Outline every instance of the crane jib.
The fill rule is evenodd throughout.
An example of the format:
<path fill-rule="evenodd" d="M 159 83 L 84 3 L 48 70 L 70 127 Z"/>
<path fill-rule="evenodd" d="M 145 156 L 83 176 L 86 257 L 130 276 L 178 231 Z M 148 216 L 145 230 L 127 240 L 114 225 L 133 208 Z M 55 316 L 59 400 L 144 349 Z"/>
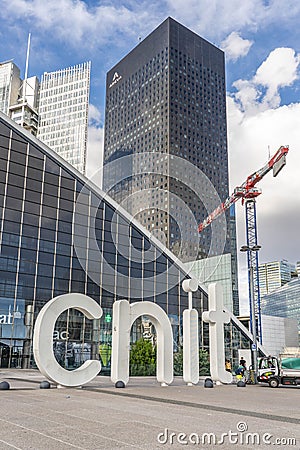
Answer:
<path fill-rule="evenodd" d="M 203 231 L 214 220 L 230 207 L 234 203 L 241 198 L 243 203 L 245 199 L 254 198 L 261 194 L 261 190 L 254 187 L 269 171 L 273 169 L 273 177 L 276 177 L 285 165 L 286 163 L 286 156 L 289 150 L 289 146 L 281 146 L 273 156 L 269 160 L 267 164 L 257 171 L 247 177 L 246 181 L 239 186 L 235 188 L 233 193 L 220 205 L 211 213 L 207 217 L 204 221 L 199 224 L 198 229 L 199 233 Z"/>

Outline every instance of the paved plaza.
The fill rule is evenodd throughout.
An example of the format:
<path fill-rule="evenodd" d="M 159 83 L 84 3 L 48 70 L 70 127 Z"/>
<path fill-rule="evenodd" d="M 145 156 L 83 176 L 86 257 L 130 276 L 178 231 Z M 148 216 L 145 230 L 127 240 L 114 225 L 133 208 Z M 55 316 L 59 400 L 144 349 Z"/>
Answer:
<path fill-rule="evenodd" d="M 0 450 L 19 449 L 57 450 L 78 449 L 172 449 L 187 448 L 256 449 L 263 448 L 300 449 L 300 387 L 281 387 L 274 389 L 261 385 L 239 388 L 235 385 L 219 386 L 209 389 L 203 388 L 203 380 L 196 386 L 190 387 L 185 385 L 179 376 L 170 387 L 161 387 L 153 377 L 133 377 L 125 389 L 116 389 L 107 377 L 100 376 L 83 388 L 73 389 L 58 389 L 54 387 L 48 390 L 40 389 L 40 382 L 44 379 L 37 370 L 22 370 L 0 369 L 0 381 L 8 381 L 12 389 L 0 392 Z"/>

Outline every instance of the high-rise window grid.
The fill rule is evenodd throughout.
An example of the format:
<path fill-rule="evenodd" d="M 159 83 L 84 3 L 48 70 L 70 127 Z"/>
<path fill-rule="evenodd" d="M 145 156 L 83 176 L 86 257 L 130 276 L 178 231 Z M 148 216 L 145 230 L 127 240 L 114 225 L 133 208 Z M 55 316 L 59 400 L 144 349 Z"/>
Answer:
<path fill-rule="evenodd" d="M 116 65 L 107 75 L 106 109 L 104 151 L 104 160 L 105 164 L 122 156 L 122 150 L 133 154 L 147 152 L 161 152 L 177 156 L 189 161 L 203 172 L 212 182 L 222 202 L 228 195 L 228 175 L 225 76 L 223 52 L 178 23 L 169 18 Z M 150 215 L 136 213 L 136 218 L 152 232 L 160 231 L 160 238 L 175 254 L 182 243 L 180 228 L 188 229 L 189 240 L 186 244 L 186 259 L 192 258 L 198 247 L 198 257 L 207 255 L 210 245 L 210 230 L 204 230 L 199 247 L 197 229 L 179 210 L 180 206 L 174 197 L 179 196 L 192 212 L 197 223 L 203 220 L 208 213 L 197 197 L 170 174 L 161 181 L 154 175 L 145 174 L 128 181 L 127 193 L 134 192 L 140 189 L 164 188 L 174 196 L 171 202 L 169 196 L 166 201 L 167 210 L 161 218 L 161 197 L 154 195 L 153 199 L 154 213 Z M 117 201 L 122 201 L 126 192 L 117 188 L 110 191 Z M 111 82 L 116 73 L 119 77 L 116 83 Z M 228 238 L 225 251 L 230 251 Z M 173 218 L 169 217 L 172 209 Z"/>
<path fill-rule="evenodd" d="M 0 63 L 0 110 L 10 117 L 17 123 L 25 128 L 53 149 L 82 173 L 84 174 L 86 169 L 88 111 L 91 63 L 87 62 L 65 69 L 43 74 L 41 85 L 36 76 L 21 81 L 20 70 L 12 61 Z"/>
<path fill-rule="evenodd" d="M 39 117 L 38 138 L 68 161 L 81 172 L 85 174 L 86 162 L 88 109 L 90 77 L 90 70 L 91 64 L 88 62 L 76 66 L 50 73 L 44 73 L 41 83 L 39 101 Z"/>

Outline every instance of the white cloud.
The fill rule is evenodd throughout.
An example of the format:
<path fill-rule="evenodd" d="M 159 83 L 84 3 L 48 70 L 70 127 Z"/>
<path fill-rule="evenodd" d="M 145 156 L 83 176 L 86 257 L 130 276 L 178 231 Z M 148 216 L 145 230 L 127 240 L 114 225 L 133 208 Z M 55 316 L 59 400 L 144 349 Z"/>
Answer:
<path fill-rule="evenodd" d="M 257 70 L 253 78 L 249 80 L 238 80 L 233 83 L 233 87 L 237 89 L 236 93 L 232 94 L 236 102 L 238 102 L 243 111 L 249 114 L 256 114 L 261 111 L 271 108 L 277 108 L 280 104 L 280 98 L 279 89 L 283 87 L 290 86 L 298 79 L 298 69 L 300 62 L 300 58 L 292 48 L 277 48 L 270 53 L 266 59 Z"/>
<path fill-rule="evenodd" d="M 221 48 L 226 54 L 227 59 L 235 61 L 239 58 L 247 55 L 253 43 L 254 42 L 249 40 L 241 38 L 240 33 L 234 31 L 224 39 L 221 43 Z"/>
<path fill-rule="evenodd" d="M 23 27 L 25 22 L 33 28 L 48 33 L 50 32 L 52 36 L 76 47 L 79 43 L 85 47 L 100 46 L 107 42 L 122 43 L 120 35 L 124 34 L 128 36 L 138 36 L 145 26 L 152 27 L 157 23 L 157 18 L 145 8 L 137 1 L 133 7 L 127 7 L 122 4 L 116 4 L 116 2 L 95 3 L 95 6 L 89 6 L 82 0 L 48 0 L 47 2 L 43 0 L 11 0 L 1 7 L 0 17 L 9 23 L 13 23 L 17 20 L 21 18 Z"/>
<path fill-rule="evenodd" d="M 278 89 L 282 87 L 289 86 L 298 78 L 297 70 L 299 65 L 300 60 L 299 55 L 296 55 L 294 50 L 290 48 L 277 48 L 270 53 L 268 57 L 257 70 L 256 74 L 253 80 L 253 82 L 257 85 L 267 86 L 267 91 L 266 96 L 269 101 L 272 101 L 273 96 L 278 98 Z"/>

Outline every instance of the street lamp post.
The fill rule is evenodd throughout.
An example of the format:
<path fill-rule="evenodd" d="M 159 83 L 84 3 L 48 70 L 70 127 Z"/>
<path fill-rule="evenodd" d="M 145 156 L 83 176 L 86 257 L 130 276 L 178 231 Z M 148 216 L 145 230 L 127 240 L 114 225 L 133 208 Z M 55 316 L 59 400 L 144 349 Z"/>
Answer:
<path fill-rule="evenodd" d="M 252 362 L 254 374 L 254 384 L 257 384 L 257 373 L 258 369 L 257 358 L 257 343 L 258 343 L 257 339 L 256 318 L 255 306 L 254 285 L 253 266 L 251 262 L 249 269 L 249 295 L 250 317 L 251 331 L 253 339 L 253 343 L 251 348 L 252 356 Z M 245 252 L 258 252 L 262 246 L 256 245 L 250 247 L 245 245 L 241 247 L 240 251 Z M 248 261 L 252 261 L 251 253 L 250 253 Z"/>

